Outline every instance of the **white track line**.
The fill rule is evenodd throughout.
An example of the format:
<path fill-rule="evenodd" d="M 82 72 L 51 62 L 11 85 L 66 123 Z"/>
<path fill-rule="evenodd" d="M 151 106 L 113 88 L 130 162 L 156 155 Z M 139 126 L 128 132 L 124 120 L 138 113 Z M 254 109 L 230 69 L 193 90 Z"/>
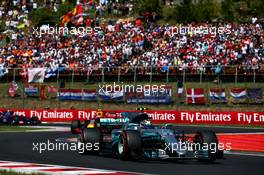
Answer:
<path fill-rule="evenodd" d="M 61 132 L 69 132 L 70 130 L 70 128 L 65 126 L 21 126 L 19 127 L 28 128 L 33 128 L 37 130 L 26 130 L 26 132 L 48 132 L 53 131 L 58 132 L 56 131 Z"/>
<path fill-rule="evenodd" d="M 242 135 L 240 134 L 245 135 L 251 135 L 260 134 L 264 134 L 264 132 L 243 132 L 239 133 L 215 133 L 218 135 Z"/>
<path fill-rule="evenodd" d="M 52 175 L 73 175 L 92 174 L 110 174 L 108 175 L 115 174 L 142 174 L 140 173 L 133 172 L 119 171 L 102 169 L 88 168 L 80 167 L 66 166 L 56 165 L 46 164 L 26 163 L 22 162 L 2 161 L 0 159 L 0 170 L 4 170 L 17 172 L 24 173 L 42 173 Z M 22 166 L 24 165 L 26 167 L 7 167 L 10 166 Z M 61 169 L 63 170 L 55 171 L 51 171 L 55 169 Z M 70 170 L 72 169 L 77 169 L 75 170 Z M 32 165 L 31 167 L 29 166 Z"/>
<path fill-rule="evenodd" d="M 224 154 L 230 155 L 234 155 L 247 156 L 264 157 L 264 153 L 252 153 L 238 152 L 228 151 L 224 151 Z"/>

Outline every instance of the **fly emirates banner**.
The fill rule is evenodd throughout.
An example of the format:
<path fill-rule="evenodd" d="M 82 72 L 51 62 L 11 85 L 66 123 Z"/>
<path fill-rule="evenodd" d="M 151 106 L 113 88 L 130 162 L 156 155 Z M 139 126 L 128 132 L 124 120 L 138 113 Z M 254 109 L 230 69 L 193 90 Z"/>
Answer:
<path fill-rule="evenodd" d="M 264 112 L 219 112 L 197 111 L 178 111 L 156 110 L 149 110 L 145 112 L 148 113 L 150 118 L 152 119 L 153 123 L 162 123 L 185 124 L 214 124 L 243 125 L 264 125 Z M 15 114 L 30 117 L 36 116 L 43 122 L 70 122 L 73 120 L 79 120 L 83 121 L 92 119 L 97 117 L 97 110 L 88 109 L 86 110 L 80 110 L 58 109 L 59 110 L 51 109 L 47 110 L 43 109 L 29 110 L 31 109 L 9 109 L 15 112 Z M 123 110 L 103 110 L 104 117 L 112 117 L 110 118 L 120 117 L 122 112 L 130 112 Z M 5 109 L 0 109 L 0 111 L 5 111 Z"/>

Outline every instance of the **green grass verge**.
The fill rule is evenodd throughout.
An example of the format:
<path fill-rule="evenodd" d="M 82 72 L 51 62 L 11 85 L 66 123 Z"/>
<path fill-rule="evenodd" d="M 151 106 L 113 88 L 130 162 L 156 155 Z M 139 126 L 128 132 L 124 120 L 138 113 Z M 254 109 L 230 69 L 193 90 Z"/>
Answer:
<path fill-rule="evenodd" d="M 0 123 L 0 132 L 10 132 L 25 131 L 37 130 L 46 129 L 44 128 L 35 128 L 29 127 L 17 126 L 5 125 L 1 125 Z"/>
<path fill-rule="evenodd" d="M 20 88 L 19 93 L 21 96 L 14 98 L 9 98 L 7 92 L 8 87 L 8 83 L 1 83 L 0 90 L 0 108 L 14 108 L 37 109 L 37 108 L 66 109 L 72 108 L 79 109 L 95 109 L 99 108 L 103 109 L 116 110 L 120 109 L 129 110 L 133 110 L 137 107 L 142 106 L 157 110 L 178 110 L 211 111 L 264 111 L 264 105 L 262 104 L 257 105 L 243 104 L 237 104 L 235 105 L 230 102 L 230 96 L 229 89 L 235 87 L 247 88 L 251 88 L 255 87 L 264 89 L 264 83 L 237 83 L 236 85 L 233 83 L 223 83 L 219 86 L 212 82 L 204 83 L 195 82 L 185 83 L 185 87 L 200 87 L 204 88 L 205 92 L 206 99 L 208 99 L 208 93 L 210 88 L 221 87 L 226 89 L 226 95 L 229 102 L 226 104 L 212 104 L 208 101 L 206 105 L 188 105 L 180 102 L 185 100 L 184 97 L 180 99 L 176 98 L 176 83 L 174 82 L 167 83 L 159 82 L 154 82 L 150 83 L 144 82 L 138 82 L 137 85 L 141 84 L 142 85 L 150 84 L 151 85 L 158 85 L 162 84 L 172 86 L 173 90 L 173 94 L 174 104 L 164 105 L 151 105 L 129 104 L 114 102 L 103 102 L 99 100 L 93 102 L 77 101 L 58 101 L 56 98 L 56 94 L 47 94 L 47 100 L 40 100 L 37 98 L 22 98 L 22 92 L 23 87 L 21 83 L 18 83 Z M 75 82 L 73 83 L 67 83 L 65 88 L 78 89 L 98 89 L 98 83 L 88 84 L 84 82 Z M 56 83 L 44 83 L 47 85 L 56 85 Z M 110 82 L 106 84 L 114 84 Z"/>
<path fill-rule="evenodd" d="M 0 170 L 0 175 L 29 175 L 28 173 L 20 173 L 12 171 Z M 41 173 L 31 173 L 30 175 L 45 175 L 47 174 Z"/>

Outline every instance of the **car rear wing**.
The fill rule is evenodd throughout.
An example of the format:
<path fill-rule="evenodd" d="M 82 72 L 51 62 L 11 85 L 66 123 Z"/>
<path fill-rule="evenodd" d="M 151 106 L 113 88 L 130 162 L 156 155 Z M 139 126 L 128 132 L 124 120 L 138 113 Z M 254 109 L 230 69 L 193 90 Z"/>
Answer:
<path fill-rule="evenodd" d="M 100 125 L 122 125 L 129 122 L 129 119 L 127 118 L 99 118 L 98 121 L 99 119 L 98 123 L 99 121 Z"/>

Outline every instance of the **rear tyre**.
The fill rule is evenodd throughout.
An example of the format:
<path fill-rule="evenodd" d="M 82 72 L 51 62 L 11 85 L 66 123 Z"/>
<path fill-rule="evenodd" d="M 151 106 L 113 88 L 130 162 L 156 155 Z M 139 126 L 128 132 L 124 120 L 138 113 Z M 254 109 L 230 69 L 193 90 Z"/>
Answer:
<path fill-rule="evenodd" d="M 202 132 L 197 132 L 194 138 L 194 143 L 198 143 L 202 147 L 207 145 L 208 150 L 204 150 L 202 151 L 207 151 L 208 157 L 201 157 L 203 156 L 198 157 L 198 161 L 210 162 L 211 163 L 215 161 L 217 157 L 216 155 L 218 151 L 219 153 L 218 146 L 218 140 L 216 135 L 215 132 L 211 131 L 200 131 Z"/>
<path fill-rule="evenodd" d="M 130 160 L 138 160 L 141 158 L 142 154 L 141 141 L 141 137 L 139 132 L 135 130 L 126 130 L 128 131 L 123 131 L 120 136 L 119 142 L 117 146 L 117 151 L 120 158 L 125 161 Z"/>
<path fill-rule="evenodd" d="M 31 122 L 30 123 L 34 125 L 40 124 L 40 119 L 39 121 L 38 117 L 34 116 L 31 118 Z"/>
<path fill-rule="evenodd" d="M 100 150 L 101 137 L 101 133 L 99 129 L 97 128 L 84 128 L 81 135 L 80 136 L 80 140 L 82 144 L 83 142 L 83 149 L 86 155 L 87 154 L 98 154 Z"/>
<path fill-rule="evenodd" d="M 72 134 L 76 134 L 80 133 L 80 130 L 81 124 L 79 120 L 73 120 L 71 124 L 71 132 Z"/>
<path fill-rule="evenodd" d="M 87 155 L 88 153 L 85 148 L 85 144 L 83 140 L 83 138 L 81 134 L 79 134 L 77 139 L 77 143 L 78 153 L 80 155 Z"/>

